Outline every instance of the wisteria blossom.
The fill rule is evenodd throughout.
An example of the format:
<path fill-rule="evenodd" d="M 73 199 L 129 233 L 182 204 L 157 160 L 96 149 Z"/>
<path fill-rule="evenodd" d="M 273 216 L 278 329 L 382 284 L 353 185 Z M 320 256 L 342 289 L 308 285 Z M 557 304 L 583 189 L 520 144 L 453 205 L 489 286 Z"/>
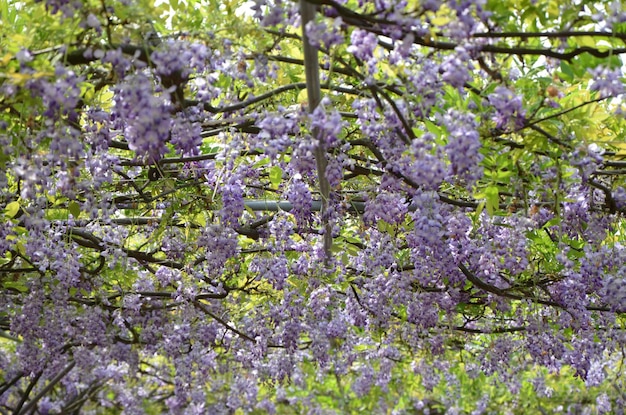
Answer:
<path fill-rule="evenodd" d="M 482 0 L 186 1 L 178 2 L 40 0 L 1 3 L 0 57 L 0 413 L 351 414 L 619 413 L 625 407 L 626 223 L 623 99 L 624 13 L 620 2 L 498 2 Z"/>

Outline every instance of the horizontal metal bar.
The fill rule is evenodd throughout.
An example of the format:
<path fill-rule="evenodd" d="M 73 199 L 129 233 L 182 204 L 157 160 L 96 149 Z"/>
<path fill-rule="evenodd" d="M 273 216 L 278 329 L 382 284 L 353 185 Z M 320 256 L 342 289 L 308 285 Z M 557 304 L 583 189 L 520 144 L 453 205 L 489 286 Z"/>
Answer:
<path fill-rule="evenodd" d="M 244 202 L 244 205 L 248 208 L 254 211 L 284 211 L 288 212 L 292 210 L 293 206 L 290 202 L 286 201 L 256 200 L 249 200 Z M 354 213 L 364 213 L 365 202 L 359 201 L 351 201 L 348 210 Z M 318 212 L 321 210 L 321 201 L 317 200 L 312 201 L 311 211 Z"/>

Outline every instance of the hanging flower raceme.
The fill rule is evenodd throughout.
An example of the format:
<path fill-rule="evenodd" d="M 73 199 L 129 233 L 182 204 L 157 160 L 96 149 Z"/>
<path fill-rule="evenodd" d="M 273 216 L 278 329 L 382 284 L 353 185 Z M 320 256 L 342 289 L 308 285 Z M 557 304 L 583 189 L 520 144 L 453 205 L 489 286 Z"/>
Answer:
<path fill-rule="evenodd" d="M 592 76 L 593 80 L 590 86 L 590 91 L 599 91 L 601 98 L 614 97 L 621 95 L 625 92 L 623 81 L 621 79 L 621 73 L 620 69 L 611 69 L 603 66 L 599 66 L 588 70 Z"/>
<path fill-rule="evenodd" d="M 139 73 L 129 77 L 114 89 L 115 95 L 112 114 L 116 128 L 121 131 L 131 150 L 135 151 L 139 157 L 146 158 L 152 162 L 158 161 L 167 153 L 168 149 L 166 144 L 170 137 L 170 131 L 172 124 L 170 113 L 170 106 L 167 92 L 156 93 L 153 83 L 149 77 L 144 74 Z"/>
<path fill-rule="evenodd" d="M 520 95 L 516 95 L 506 87 L 498 86 L 493 93 L 488 96 L 488 102 L 496 109 L 492 119 L 496 124 L 496 128 L 502 130 L 506 129 L 509 125 L 516 129 L 522 128 L 524 125 L 526 112 L 523 107 L 522 102 L 522 98 Z"/>
<path fill-rule="evenodd" d="M 206 70 L 209 60 L 212 56 L 211 51 L 204 45 L 200 43 L 192 43 L 170 39 L 159 45 L 157 49 L 151 54 L 150 59 L 155 68 L 155 72 L 160 76 L 165 77 L 176 75 L 181 82 L 186 82 L 192 73 Z"/>

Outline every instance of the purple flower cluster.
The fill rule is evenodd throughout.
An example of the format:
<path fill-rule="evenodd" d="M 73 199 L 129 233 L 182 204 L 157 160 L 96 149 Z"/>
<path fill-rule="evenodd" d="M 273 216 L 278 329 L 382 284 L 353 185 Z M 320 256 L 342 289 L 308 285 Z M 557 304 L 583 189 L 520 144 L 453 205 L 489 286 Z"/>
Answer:
<path fill-rule="evenodd" d="M 291 2 L 286 2 L 283 0 L 254 0 L 254 4 L 250 6 L 254 13 L 254 17 L 260 21 L 262 27 L 267 27 L 276 26 L 287 23 L 295 23 L 298 8 L 297 3 Z"/>
<path fill-rule="evenodd" d="M 429 116 L 433 108 L 435 108 L 442 94 L 442 82 L 439 76 L 439 66 L 430 59 L 422 58 L 418 61 L 422 64 L 418 66 L 412 71 L 407 70 L 407 76 L 410 83 L 408 90 L 410 91 L 417 102 L 413 103 L 413 110 L 414 115 L 420 118 Z"/>
<path fill-rule="evenodd" d="M 90 184 L 95 189 L 101 188 L 105 183 L 112 183 L 113 179 L 113 173 L 119 165 L 119 160 L 116 156 L 106 153 L 105 154 L 90 157 L 85 160 L 85 167 L 91 176 Z"/>
<path fill-rule="evenodd" d="M 526 337 L 526 349 L 534 359 L 536 363 L 544 366 L 550 369 L 560 369 L 562 365 L 560 361 L 566 351 L 565 346 L 566 342 L 564 336 L 559 333 L 553 333 L 549 331 L 545 331 L 544 327 L 539 327 L 537 332 L 532 331 L 533 335 Z"/>
<path fill-rule="evenodd" d="M 563 204 L 563 216 L 564 222 L 561 230 L 570 237 L 574 238 L 580 235 L 584 235 L 588 222 L 590 222 L 591 216 L 590 208 L 588 199 L 585 193 L 586 188 L 581 186 L 570 189 L 567 200 Z"/>
<path fill-rule="evenodd" d="M 165 267 L 160 267 L 155 274 L 156 279 L 157 279 L 162 287 L 166 287 L 169 285 L 177 285 L 181 280 L 181 271 Z"/>
<path fill-rule="evenodd" d="M 395 43 L 394 49 L 389 55 L 389 64 L 395 65 L 409 58 L 412 50 L 415 37 L 414 33 L 408 33 L 402 40 Z"/>
<path fill-rule="evenodd" d="M 470 72 L 471 66 L 469 53 L 463 47 L 459 46 L 455 50 L 457 54 L 452 54 L 447 57 L 441 65 L 439 70 L 441 74 L 443 81 L 456 88 L 462 89 L 466 83 L 471 80 L 471 76 Z"/>
<path fill-rule="evenodd" d="M 213 73 L 205 76 L 199 76 L 195 78 L 189 83 L 189 87 L 192 94 L 194 94 L 197 99 L 203 102 L 207 102 L 209 103 L 213 100 L 219 97 L 223 90 L 217 85 L 219 77 L 217 74 Z"/>
<path fill-rule="evenodd" d="M 354 266 L 360 272 L 365 272 L 376 276 L 380 273 L 391 268 L 396 261 L 394 257 L 397 250 L 392 244 L 389 236 L 376 230 L 376 228 L 370 228 L 366 236 L 369 242 L 366 248 L 358 253 Z M 376 277 L 367 283 L 373 286 L 377 286 Z"/>
<path fill-rule="evenodd" d="M 276 79 L 279 68 L 275 63 L 271 64 L 267 56 L 265 55 L 259 55 L 255 56 L 254 63 L 254 67 L 252 75 L 255 78 L 263 82 L 268 82 L 268 81 Z"/>
<path fill-rule="evenodd" d="M 299 227 L 306 227 L 311 223 L 312 219 L 311 205 L 312 203 L 312 195 L 307 185 L 301 180 L 297 178 L 294 178 L 286 193 L 287 195 L 287 199 L 292 205 L 293 209 L 289 212 L 293 214 Z"/>
<path fill-rule="evenodd" d="M 45 110 L 43 115 L 54 121 L 65 115 L 71 121 L 76 123 L 78 116 L 75 110 L 81 95 L 80 87 L 79 85 L 83 78 L 76 75 L 73 71 L 69 70 L 62 66 L 57 66 L 55 70 L 55 78 L 54 83 L 44 79 L 33 81 L 28 83 L 28 87 L 33 95 L 42 97 L 43 103 Z"/>
<path fill-rule="evenodd" d="M 55 14 L 61 11 L 65 18 L 70 18 L 74 16 L 77 11 L 81 10 L 83 3 L 79 0 L 45 0 L 45 1 L 46 8 L 51 14 Z M 44 0 L 36 0 L 36 2 L 40 2 L 44 1 Z"/>
<path fill-rule="evenodd" d="M 604 302 L 614 308 L 624 311 L 626 306 L 626 279 L 624 278 L 626 267 L 622 267 L 615 276 L 608 275 L 610 276 L 605 277 L 604 284 L 600 292 Z"/>
<path fill-rule="evenodd" d="M 238 225 L 241 216 L 244 210 L 244 190 L 242 177 L 236 172 L 231 175 L 220 185 L 219 189 L 222 205 L 219 214 L 224 225 L 234 227 Z"/>
<path fill-rule="evenodd" d="M 127 58 L 124 54 L 120 48 L 113 50 L 109 50 L 102 54 L 101 61 L 106 64 L 111 64 L 117 76 L 121 78 L 124 78 L 133 65 L 134 63 L 137 67 L 139 62 L 134 62 Z M 88 50 L 89 53 L 93 53 L 94 55 L 99 56 L 98 51 L 93 52 L 89 49 Z M 87 58 L 89 55 L 86 51 Z"/>
<path fill-rule="evenodd" d="M 488 376 L 494 373 L 505 373 L 508 368 L 508 363 L 510 360 L 510 356 L 519 345 L 511 337 L 501 337 L 490 343 L 489 346 L 484 349 L 484 355 L 482 359 L 481 369 Z"/>
<path fill-rule="evenodd" d="M 207 261 L 206 265 L 212 276 L 220 274 L 224 266 L 228 260 L 236 255 L 238 251 L 238 247 L 237 234 L 230 228 L 217 225 L 211 225 L 204 228 L 197 241 L 197 246 L 201 248 Z"/>
<path fill-rule="evenodd" d="M 317 146 L 314 140 L 310 139 L 306 140 L 300 140 L 296 145 L 293 151 L 293 156 L 289 162 L 289 170 L 300 174 L 304 177 L 310 177 L 308 178 L 316 177 L 316 171 L 315 150 Z"/>
<path fill-rule="evenodd" d="M 115 95 L 112 114 L 115 127 L 121 131 L 129 145 L 130 149 L 136 152 L 138 156 L 142 157 L 154 162 L 162 158 L 168 151 L 166 144 L 170 137 L 170 131 L 172 124 L 170 113 L 170 106 L 167 99 L 167 94 L 156 95 L 152 81 L 146 75 L 137 74 L 128 78 L 114 89 Z"/>
<path fill-rule="evenodd" d="M 463 263 L 467 262 L 471 254 L 470 241 L 471 243 L 470 235 L 473 228 L 473 224 L 468 216 L 462 213 L 456 213 L 447 218 L 447 225 L 448 245 L 452 257 L 455 263 Z"/>
<path fill-rule="evenodd" d="M 596 399 L 596 408 L 598 412 L 598 414 L 607 414 L 612 413 L 612 406 L 611 401 L 608 396 L 607 393 L 601 393 Z"/>
<path fill-rule="evenodd" d="M 455 260 L 446 239 L 448 232 L 446 228 L 449 213 L 439 201 L 436 191 L 427 191 L 414 196 L 412 203 L 416 209 L 412 214 L 413 222 L 413 230 L 405 236 L 407 244 L 410 249 L 411 259 L 415 265 L 414 275 L 419 282 L 426 286 L 440 284 L 444 276 L 449 280 L 450 284 L 455 284 L 460 277 Z"/>
<path fill-rule="evenodd" d="M 573 323 L 579 325 L 587 322 L 589 317 L 588 312 L 585 308 L 589 302 L 587 294 L 587 284 L 582 275 L 578 272 L 569 270 L 566 265 L 566 270 L 562 272 L 563 278 L 551 287 L 552 297 L 555 301 L 564 306 L 570 312 L 572 317 L 575 317 L 576 321 L 567 322 L 568 324 L 561 323 L 564 328 Z"/>
<path fill-rule="evenodd" d="M 0 207 L 17 199 L 24 213 L 0 223 L 0 272 L 5 290 L 0 290 L 0 328 L 21 341 L 0 341 L 0 370 L 4 381 L 0 405 L 10 411 L 66 412 L 73 396 L 89 398 L 83 409 L 122 407 L 127 412 L 217 413 L 299 410 L 344 412 L 361 404 L 338 399 L 325 407 L 328 387 L 354 393 L 374 414 L 410 410 L 411 401 L 396 404 L 392 399 L 421 377 L 424 388 L 418 412 L 428 412 L 432 395 L 451 412 L 466 410 L 480 413 L 503 409 L 488 401 L 493 380 L 519 394 L 526 365 L 539 364 L 555 370 L 568 365 L 592 387 L 610 383 L 616 355 L 626 339 L 618 323 L 626 301 L 625 256 L 621 235 L 623 215 L 605 212 L 609 195 L 588 186 L 589 177 L 614 189 L 617 207 L 626 210 L 626 192 L 615 177 L 598 175 L 602 160 L 593 148 L 580 147 L 580 137 L 571 137 L 572 148 L 523 146 L 497 140 L 482 148 L 479 119 L 511 131 L 524 127 L 527 115 L 517 90 L 499 85 L 484 101 L 489 111 L 477 116 L 478 103 L 464 89 L 475 77 L 471 63 L 484 53 L 478 46 L 497 41 L 470 35 L 487 28 L 498 34 L 500 20 L 486 21 L 485 0 L 422 0 L 339 1 L 324 5 L 306 31 L 317 46 L 351 54 L 368 68 L 332 71 L 332 84 L 353 92 L 348 98 L 332 94 L 309 114 L 282 88 L 248 105 L 240 94 L 265 82 L 270 62 L 286 68 L 293 32 L 298 2 L 282 0 L 252 0 L 254 13 L 266 25 L 278 26 L 253 45 L 203 33 L 215 50 L 184 41 L 164 40 L 147 58 L 144 50 L 130 57 L 119 50 L 89 49 L 82 58 L 73 51 L 102 43 L 96 30 L 109 12 L 114 23 L 123 0 L 104 10 L 88 7 L 81 14 L 87 43 L 75 42 L 66 57 L 82 62 L 49 78 L 32 76 L 46 52 L 21 53 L 11 64 L 29 79 L 4 98 L 8 109 L 0 117 L 0 165 L 7 170 L 0 186 Z M 319 230 L 323 218 L 312 212 L 317 176 L 315 155 L 318 145 L 326 150 L 326 175 L 332 188 L 325 214 L 333 228 L 333 257 L 325 258 Z M 473 199 L 490 181 L 480 181 L 484 156 L 498 173 L 502 208 L 494 215 L 479 211 Z M 178 161 L 175 179 L 146 181 L 148 165 L 174 151 L 194 158 Z M 625 95 L 618 72 L 598 67 L 590 88 L 602 96 Z M 291 211 L 257 212 L 244 208 L 249 200 L 269 198 L 292 203 Z M 463 402 L 467 379 L 451 356 L 459 353 L 471 381 L 488 382 L 472 402 Z M 436 32 L 442 42 L 454 42 L 458 49 L 427 52 L 429 35 Z M 178 105 L 181 89 L 185 85 L 207 108 Z M 49 387 L 38 407 L 15 409 L 24 394 L 32 400 Z M 41 97 L 45 108 L 16 105 L 29 94 Z M 106 82 L 93 99 L 81 83 Z M 76 365 L 59 383 L 50 381 L 71 361 Z M 608 411 L 621 405 L 612 397 L 596 402 Z M 548 393 L 543 377 L 535 382 L 539 394 Z M 352 8 L 366 20 L 358 19 L 337 4 Z M 362 215 L 346 209 L 351 205 L 364 208 Z M 255 58 L 254 72 L 243 64 Z M 9 385 L 20 370 L 26 376 Z M 138 38 L 125 23 L 130 39 Z"/>
<path fill-rule="evenodd" d="M 84 135 L 84 140 L 91 149 L 92 153 L 97 153 L 106 151 L 109 147 L 110 142 L 112 138 L 110 129 L 111 125 L 111 114 L 99 108 L 93 108 L 85 111 L 85 124 L 83 127 Z"/>
<path fill-rule="evenodd" d="M 574 150 L 569 156 L 570 161 L 573 166 L 578 167 L 583 183 L 587 182 L 590 176 L 594 173 L 601 167 L 603 160 L 602 150 L 595 144 L 591 144 L 585 147 L 580 147 Z"/>
<path fill-rule="evenodd" d="M 402 155 L 397 164 L 401 172 L 406 176 L 410 178 L 416 183 L 422 186 L 426 190 L 437 189 L 446 178 L 447 170 L 445 163 L 442 159 L 440 152 L 435 152 L 434 137 L 431 133 L 426 133 L 419 137 L 413 140 L 407 153 Z"/>
<path fill-rule="evenodd" d="M 202 143 L 202 128 L 200 122 L 194 121 L 194 119 L 185 115 L 179 114 L 172 120 L 171 139 L 170 141 L 176 149 L 180 151 L 183 155 L 192 156 L 199 154 L 200 146 Z"/>
<path fill-rule="evenodd" d="M 614 0 L 609 3 L 602 3 L 597 6 L 608 8 L 608 10 L 602 10 L 597 13 L 593 14 L 592 17 L 595 21 L 601 23 L 607 31 L 611 31 L 614 29 L 614 25 L 626 22 L 626 11 L 624 11 L 622 3 L 618 0 Z"/>
<path fill-rule="evenodd" d="M 190 75 L 194 71 L 199 72 L 205 70 L 207 63 L 211 57 L 211 52 L 205 45 L 198 43 L 192 43 L 170 39 L 162 44 L 152 53 L 150 58 L 155 68 L 157 74 L 161 76 L 170 76 L 176 74 L 182 82 L 188 80 Z"/>
<path fill-rule="evenodd" d="M 482 169 L 479 164 L 483 157 L 479 151 L 481 148 L 480 136 L 477 130 L 477 123 L 473 114 L 469 113 L 462 113 L 451 109 L 443 118 L 443 123 L 449 131 L 448 143 L 445 147 L 446 152 L 450 161 L 450 167 L 449 174 L 453 176 L 457 176 L 465 178 L 470 184 L 482 176 Z"/>
<path fill-rule="evenodd" d="M 321 140 L 323 140 L 324 147 L 330 149 L 337 147 L 340 143 L 339 137 L 343 128 L 348 124 L 343 121 L 341 115 L 336 109 L 329 110 L 325 109 L 330 106 L 332 102 L 328 97 L 324 97 L 318 106 L 310 115 L 310 128 L 317 131 Z"/>
<path fill-rule="evenodd" d="M 416 293 L 413 298 L 411 298 L 407 306 L 407 321 L 415 325 L 418 330 L 425 330 L 435 327 L 439 321 L 439 314 L 440 308 L 437 303 L 438 295 L 431 293 Z"/>
<path fill-rule="evenodd" d="M 182 260 L 189 247 L 187 243 L 183 234 L 177 229 L 173 229 L 175 230 L 171 230 L 169 237 L 165 238 L 163 242 L 161 250 L 166 253 L 167 257 L 171 259 L 178 260 Z"/>
<path fill-rule="evenodd" d="M 82 26 L 85 27 L 89 27 L 95 29 L 99 33 L 101 33 L 101 23 L 97 16 L 92 13 L 90 13 L 87 18 L 86 21 L 81 22 Z"/>
<path fill-rule="evenodd" d="M 621 72 L 619 68 L 615 69 L 611 69 L 603 66 L 599 66 L 588 70 L 593 78 L 593 82 L 590 86 L 590 91 L 599 91 L 602 98 L 613 97 L 619 96 L 625 92 L 623 81 L 621 79 Z"/>
<path fill-rule="evenodd" d="M 523 109 L 522 98 L 520 95 L 516 95 L 506 87 L 502 86 L 498 86 L 493 93 L 488 96 L 489 103 L 493 106 L 496 111 L 492 119 L 496 124 L 496 128 L 503 130 L 510 124 L 512 125 L 514 129 L 519 129 L 524 126 L 525 118 L 525 110 Z"/>
<path fill-rule="evenodd" d="M 378 45 L 378 37 L 373 33 L 360 29 L 355 29 L 351 35 L 351 43 L 347 50 L 360 60 L 368 61 L 374 57 L 374 51 Z"/>
<path fill-rule="evenodd" d="M 306 26 L 306 32 L 310 46 L 317 48 L 324 46 L 325 50 L 337 45 L 344 43 L 344 35 L 342 32 L 342 27 L 343 23 L 341 18 L 339 17 L 331 20 L 333 21 L 330 25 L 327 19 L 317 23 L 313 21 L 308 22 Z"/>
<path fill-rule="evenodd" d="M 617 209 L 621 211 L 626 210 L 626 189 L 622 186 L 618 186 L 613 192 L 613 198 L 616 204 Z"/>
<path fill-rule="evenodd" d="M 270 157 L 271 160 L 276 160 L 279 154 L 284 153 L 292 144 L 292 137 L 299 133 L 299 113 L 288 116 L 284 115 L 285 108 L 279 108 L 279 113 L 267 113 L 255 124 L 262 130 L 256 135 L 257 140 L 251 144 L 261 150 Z"/>
<path fill-rule="evenodd" d="M 408 209 L 408 204 L 398 193 L 378 192 L 375 198 L 367 201 L 363 218 L 363 220 L 366 224 L 375 225 L 378 220 L 383 220 L 391 224 L 400 224 L 404 222 Z"/>
<path fill-rule="evenodd" d="M 12 222 L 7 220 L 0 223 L 0 257 L 4 257 L 14 246 L 15 242 L 15 226 Z"/>
<path fill-rule="evenodd" d="M 477 17 L 486 21 L 490 14 L 490 12 L 483 10 L 487 0 L 457 0 L 455 1 L 450 1 L 447 5 L 456 11 L 456 19 L 452 19 L 445 27 L 445 33 L 453 39 L 460 42 L 467 39 L 481 27 L 481 22 L 475 18 Z"/>
<path fill-rule="evenodd" d="M 337 157 L 333 157 L 328 160 L 325 172 L 326 178 L 328 182 L 331 189 L 337 189 L 340 187 L 343 176 L 343 168 L 340 162 Z"/>
<path fill-rule="evenodd" d="M 462 251 L 461 257 L 467 260 L 471 271 L 479 278 L 489 284 L 501 288 L 505 288 L 510 284 L 502 278 L 503 274 L 517 276 L 527 270 L 529 264 L 527 247 L 524 233 L 530 229 L 530 223 L 524 219 L 513 216 L 501 219 L 490 218 L 485 214 L 480 216 L 481 224 L 472 238 L 464 242 L 465 246 L 461 247 Z"/>
<path fill-rule="evenodd" d="M 352 108 L 358 116 L 357 125 L 359 126 L 364 137 L 367 137 L 374 142 L 386 132 L 386 127 L 382 121 L 381 123 L 381 115 L 378 111 L 378 107 L 376 101 L 372 98 L 363 98 L 361 99 L 355 99 L 352 105 Z"/>
<path fill-rule="evenodd" d="M 268 281 L 275 289 L 280 290 L 285 289 L 285 285 L 289 274 L 289 270 L 286 258 L 276 257 L 278 258 L 270 258 L 258 257 L 253 260 L 249 266 L 250 272 L 258 274 L 258 278 Z"/>

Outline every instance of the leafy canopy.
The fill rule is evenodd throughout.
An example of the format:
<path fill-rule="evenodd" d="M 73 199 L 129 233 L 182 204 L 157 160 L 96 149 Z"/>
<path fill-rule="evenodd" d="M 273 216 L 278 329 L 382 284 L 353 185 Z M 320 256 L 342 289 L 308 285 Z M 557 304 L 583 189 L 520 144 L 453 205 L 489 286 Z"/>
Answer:
<path fill-rule="evenodd" d="M 623 407 L 626 288 L 624 153 L 623 63 L 626 15 L 620 1 L 385 0 L 237 1 L 56 0 L 0 1 L 0 412 L 5 413 L 423 413 L 612 413 Z"/>

